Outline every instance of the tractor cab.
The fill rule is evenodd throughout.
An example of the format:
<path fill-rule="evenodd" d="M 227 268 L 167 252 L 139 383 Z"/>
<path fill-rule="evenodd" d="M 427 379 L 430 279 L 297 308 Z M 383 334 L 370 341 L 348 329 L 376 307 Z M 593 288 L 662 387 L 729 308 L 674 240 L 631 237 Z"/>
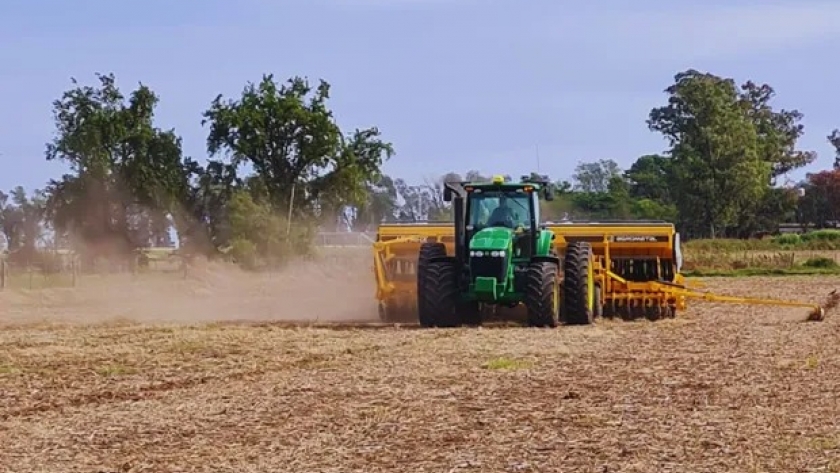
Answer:
<path fill-rule="evenodd" d="M 466 221 L 464 242 L 469 248 L 468 257 L 483 257 L 485 252 L 489 250 L 491 256 L 495 252 L 506 257 L 506 251 L 510 252 L 510 257 L 517 260 L 530 258 L 534 254 L 535 243 L 540 231 L 538 227 L 539 217 L 539 185 L 515 184 L 495 181 L 490 184 L 475 184 L 463 186 L 466 193 Z"/>

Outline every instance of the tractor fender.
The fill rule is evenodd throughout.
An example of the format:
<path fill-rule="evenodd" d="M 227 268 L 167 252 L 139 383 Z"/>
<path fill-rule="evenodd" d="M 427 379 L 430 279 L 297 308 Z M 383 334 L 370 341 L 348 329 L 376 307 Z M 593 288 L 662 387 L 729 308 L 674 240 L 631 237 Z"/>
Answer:
<path fill-rule="evenodd" d="M 426 261 L 430 264 L 435 263 L 446 262 L 450 262 L 455 264 L 459 263 L 457 257 L 453 256 L 436 256 L 431 258 L 430 258 Z"/>
<path fill-rule="evenodd" d="M 533 256 L 529 259 L 531 263 L 541 263 L 546 262 L 555 264 L 559 266 L 560 264 L 560 260 L 557 256 L 551 255 L 542 255 L 538 256 Z"/>

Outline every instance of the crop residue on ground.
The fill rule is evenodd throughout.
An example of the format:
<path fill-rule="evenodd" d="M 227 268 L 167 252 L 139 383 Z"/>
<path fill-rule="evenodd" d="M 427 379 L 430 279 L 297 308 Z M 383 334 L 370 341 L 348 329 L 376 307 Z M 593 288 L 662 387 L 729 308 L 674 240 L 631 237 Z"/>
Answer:
<path fill-rule="evenodd" d="M 835 399 L 840 389 L 840 323 L 831 315 L 823 323 L 802 323 L 806 310 L 696 302 L 675 320 L 630 322 L 604 321 L 589 327 L 431 330 L 291 329 L 267 323 L 183 325 L 129 322 L 83 326 L 44 324 L 6 327 L 0 335 L 0 471 L 477 471 L 485 472 L 588 471 L 656 472 L 667 471 L 840 471 L 840 404 Z M 707 289 L 732 294 L 819 301 L 840 284 L 840 278 L 769 278 L 708 280 Z"/>

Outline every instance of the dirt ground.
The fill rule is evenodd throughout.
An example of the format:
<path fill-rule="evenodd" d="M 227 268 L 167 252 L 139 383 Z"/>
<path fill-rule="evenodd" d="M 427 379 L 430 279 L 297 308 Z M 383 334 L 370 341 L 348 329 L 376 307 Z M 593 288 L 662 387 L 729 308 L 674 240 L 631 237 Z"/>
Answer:
<path fill-rule="evenodd" d="M 307 268 L 301 273 L 257 281 L 209 272 L 188 281 L 125 283 L 114 279 L 69 290 L 0 295 L 2 306 L 0 341 L 0 471 L 159 472 L 192 471 L 221 472 L 468 472 L 689 472 L 840 471 L 840 353 L 840 314 L 830 314 L 823 323 L 803 323 L 807 309 L 696 303 L 677 319 L 657 322 L 602 321 L 592 326 L 554 329 L 500 328 L 443 330 L 290 328 L 271 322 L 314 311 L 326 318 L 349 320 L 374 315 L 366 263 L 363 277 Z M 840 277 L 708 279 L 708 289 L 729 293 L 818 301 L 840 285 Z M 223 319 L 256 319 L 263 322 L 218 323 Z M 333 282 L 314 291 L 313 279 Z"/>

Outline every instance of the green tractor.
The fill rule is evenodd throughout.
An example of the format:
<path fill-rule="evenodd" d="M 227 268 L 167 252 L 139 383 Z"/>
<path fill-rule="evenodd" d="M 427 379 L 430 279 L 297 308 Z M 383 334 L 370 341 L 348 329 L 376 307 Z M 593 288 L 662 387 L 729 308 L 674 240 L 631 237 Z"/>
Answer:
<path fill-rule="evenodd" d="M 593 306 L 590 271 L 591 252 L 587 246 L 573 243 L 568 245 L 562 262 L 553 247 L 554 234 L 539 225 L 539 197 L 553 201 L 553 188 L 547 178 L 524 177 L 519 183 L 507 182 L 499 175 L 490 182 L 445 183 L 444 200 L 453 203 L 455 231 L 455 255 L 447 255 L 444 243 L 424 242 L 420 249 L 417 268 L 417 306 L 420 325 L 424 327 L 455 327 L 463 325 L 481 325 L 484 309 L 489 306 L 515 307 L 523 303 L 527 310 L 527 324 L 536 327 L 557 327 L 562 312 L 565 324 L 591 324 Z"/>

